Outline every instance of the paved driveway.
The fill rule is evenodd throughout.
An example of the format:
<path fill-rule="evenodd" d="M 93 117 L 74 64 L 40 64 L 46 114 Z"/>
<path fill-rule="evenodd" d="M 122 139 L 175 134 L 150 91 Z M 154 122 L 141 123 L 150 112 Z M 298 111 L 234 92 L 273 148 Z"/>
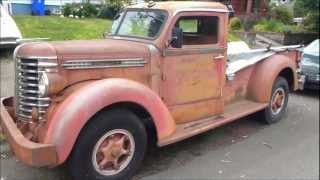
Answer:
<path fill-rule="evenodd" d="M 149 152 L 138 174 L 134 179 L 140 179 L 147 180 L 152 179 L 157 180 L 161 179 L 168 180 L 186 180 L 211 179 L 215 178 L 226 179 L 318 179 L 319 173 L 319 94 L 311 91 L 307 91 L 302 93 L 295 93 L 290 96 L 288 111 L 283 120 L 275 125 L 269 126 L 259 122 L 259 117 L 255 115 L 250 116 L 228 125 L 216 129 L 182 142 L 166 147 L 159 149 L 154 149 Z M 71 178 L 67 175 L 65 166 L 53 169 L 28 167 L 20 163 L 10 152 L 8 145 L 4 141 L 1 144 L 1 180 L 67 180 Z M 13 64 L 9 60 L 1 63 L 1 96 L 13 95 Z"/>

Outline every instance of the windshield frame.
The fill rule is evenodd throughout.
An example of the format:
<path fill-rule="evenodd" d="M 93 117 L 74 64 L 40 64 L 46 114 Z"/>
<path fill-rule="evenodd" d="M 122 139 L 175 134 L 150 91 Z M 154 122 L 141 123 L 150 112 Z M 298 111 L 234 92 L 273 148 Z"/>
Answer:
<path fill-rule="evenodd" d="M 123 37 L 132 38 L 148 40 L 154 40 L 158 39 L 161 33 L 162 33 L 166 23 L 168 19 L 169 14 L 166 10 L 158 9 L 154 9 L 136 8 L 128 8 L 121 12 L 125 14 L 118 18 L 121 18 L 119 23 L 118 26 L 119 27 L 116 27 L 115 33 L 110 35 L 112 37 Z M 165 17 L 165 18 L 162 24 L 157 33 L 154 37 L 144 37 L 140 36 L 124 35 L 120 35 L 119 33 L 120 27 L 121 27 L 124 20 L 128 12 L 159 12 L 164 13 Z"/>

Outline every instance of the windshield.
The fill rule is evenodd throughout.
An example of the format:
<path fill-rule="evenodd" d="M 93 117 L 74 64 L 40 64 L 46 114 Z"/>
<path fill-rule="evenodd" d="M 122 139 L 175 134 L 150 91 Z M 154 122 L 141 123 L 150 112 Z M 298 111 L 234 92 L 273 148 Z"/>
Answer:
<path fill-rule="evenodd" d="M 143 38 L 151 39 L 155 39 L 159 33 L 166 19 L 167 15 L 165 12 L 157 10 L 143 10 L 145 11 L 139 10 L 130 10 L 120 14 L 114 22 L 112 26 L 111 35 L 123 36 Z"/>

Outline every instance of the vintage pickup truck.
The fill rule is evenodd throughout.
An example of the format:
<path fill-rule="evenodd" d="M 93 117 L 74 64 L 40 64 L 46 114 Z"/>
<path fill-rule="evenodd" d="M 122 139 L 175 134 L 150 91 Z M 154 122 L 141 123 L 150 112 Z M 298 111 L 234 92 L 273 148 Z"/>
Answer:
<path fill-rule="evenodd" d="M 287 107 L 289 91 L 297 90 L 305 82 L 299 71 L 300 53 L 297 46 L 270 48 L 255 50 L 231 51 L 227 54 L 227 38 L 228 12 L 226 7 L 220 3 L 206 2 L 151 2 L 127 7 L 114 21 L 111 32 L 103 40 L 27 43 L 16 48 L 14 58 L 16 63 L 15 97 L 1 98 L 1 125 L 14 152 L 21 161 L 29 165 L 39 167 L 55 167 L 65 162 L 69 164 L 71 176 L 75 179 L 101 180 L 130 179 L 140 166 L 149 143 L 155 142 L 159 147 L 168 145 L 226 124 L 253 113 L 259 112 L 262 119 L 271 124 L 280 120 Z"/>

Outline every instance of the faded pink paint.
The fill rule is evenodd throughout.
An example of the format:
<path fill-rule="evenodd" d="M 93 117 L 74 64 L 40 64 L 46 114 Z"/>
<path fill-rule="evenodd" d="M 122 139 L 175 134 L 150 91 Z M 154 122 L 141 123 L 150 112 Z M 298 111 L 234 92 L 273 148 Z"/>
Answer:
<path fill-rule="evenodd" d="M 25 137 L 22 143 L 14 138 L 11 144 L 17 144 L 15 148 L 18 155 L 25 157 L 23 162 L 31 162 L 30 165 L 58 165 L 64 162 L 69 155 L 81 130 L 92 117 L 96 113 L 105 108 L 116 103 L 127 102 L 135 103 L 145 108 L 151 116 L 155 125 L 159 144 L 165 144 L 172 143 L 219 126 L 243 116 L 266 107 L 270 98 L 272 86 L 275 79 L 283 69 L 289 68 L 294 76 L 293 89 L 297 89 L 297 76 L 296 69 L 298 56 L 296 52 L 284 52 L 240 71 L 236 75 L 235 80 L 226 82 L 225 78 L 226 58 L 220 60 L 212 59 L 223 54 L 227 57 L 226 51 L 227 41 L 227 30 L 228 21 L 226 13 L 197 12 L 196 7 L 227 10 L 222 4 L 198 2 L 170 2 L 166 3 L 159 3 L 153 8 L 168 10 L 169 14 L 168 20 L 158 39 L 153 41 L 145 40 L 137 41 L 129 38 L 115 39 L 110 38 L 106 40 L 62 42 L 56 43 L 37 43 L 24 46 L 18 54 L 24 56 L 58 56 L 58 67 L 57 73 L 68 82 L 62 87 L 55 87 L 54 91 L 64 90 L 58 94 L 53 93 L 52 104 L 47 113 L 47 120 L 39 136 L 40 142 L 36 147 L 22 147 L 23 143 L 31 143 Z M 201 46 L 201 48 L 194 48 L 192 53 L 186 48 L 174 50 L 181 53 L 180 57 L 176 56 L 161 56 L 162 53 L 169 49 L 167 46 L 177 19 L 180 15 L 193 16 L 201 16 L 214 15 L 220 17 L 218 44 Z M 65 70 L 61 64 L 69 60 L 112 59 L 115 58 L 143 58 L 147 62 L 144 67 L 128 68 L 120 68 L 81 70 Z M 1 113 L 2 122 L 7 129 L 11 129 L 7 134 L 14 135 L 18 128 L 14 127 L 14 120 L 6 113 L 2 113 L 7 110 L 2 108 Z M 206 116 L 213 118 L 226 112 L 229 105 L 233 105 L 232 109 L 243 108 L 243 112 L 237 111 L 229 117 L 207 124 Z M 49 144 L 52 151 L 41 156 L 33 151 L 43 144 Z M 185 122 L 194 121 L 197 125 L 202 118 L 206 125 L 185 129 Z M 186 12 L 174 14 L 185 8 L 195 8 L 195 12 Z M 201 50 L 214 48 L 218 51 L 208 54 Z M 39 156 L 40 162 L 33 162 L 34 156 Z M 249 98 L 239 104 L 234 104 L 239 100 Z M 54 164 L 56 153 L 59 161 Z M 47 160 L 45 155 L 50 155 L 51 159 Z M 12 102 L 9 108 L 13 109 Z M 174 81 L 175 77 L 180 81 Z M 117 47 L 112 45 L 117 43 Z"/>
<path fill-rule="evenodd" d="M 141 105 L 149 112 L 153 119 L 157 130 L 158 139 L 162 139 L 172 134 L 175 130 L 175 123 L 166 107 L 158 96 L 151 90 L 147 87 L 143 85 L 133 81 L 122 79 L 109 79 L 96 81 L 85 86 L 79 89 L 70 96 L 65 99 L 56 109 L 50 121 L 49 127 L 44 143 L 55 144 L 58 156 L 58 165 L 64 162 L 70 153 L 77 138 L 81 130 L 94 114 L 95 114 L 102 109 L 110 105 L 121 102 L 132 102 Z"/>
<path fill-rule="evenodd" d="M 249 98 L 254 101 L 263 103 L 264 102 L 269 102 L 272 90 L 273 84 L 275 80 L 278 76 L 281 71 L 288 68 L 292 71 L 293 79 L 294 80 L 292 86 L 295 91 L 298 87 L 298 85 L 297 78 L 298 80 L 297 73 L 294 72 L 297 68 L 297 64 L 296 61 L 297 57 L 290 57 L 295 56 L 296 52 L 285 52 L 273 56 L 257 64 L 254 70 L 253 74 L 249 80 L 248 89 Z"/>

